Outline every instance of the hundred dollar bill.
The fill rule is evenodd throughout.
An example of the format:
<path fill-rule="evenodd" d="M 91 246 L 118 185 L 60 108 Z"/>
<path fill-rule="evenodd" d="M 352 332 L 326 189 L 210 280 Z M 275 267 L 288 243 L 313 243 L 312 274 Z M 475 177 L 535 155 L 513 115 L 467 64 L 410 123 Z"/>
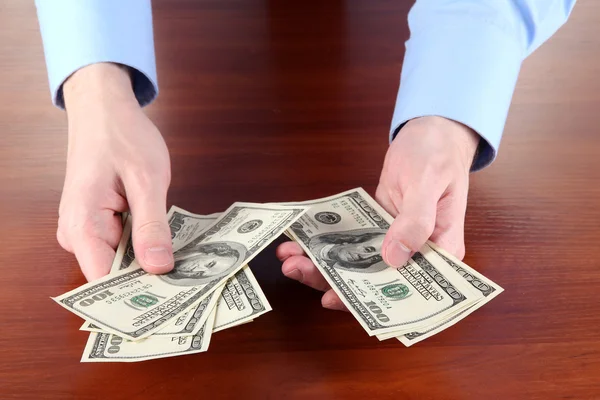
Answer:
<path fill-rule="evenodd" d="M 204 215 L 194 214 L 173 205 L 167 215 L 172 237 L 172 244 L 174 252 L 193 240 L 197 235 L 214 223 L 220 214 Z M 135 258 L 132 236 L 132 216 L 129 214 L 124 225 L 122 237 L 116 252 L 116 255 L 111 268 L 111 274 L 130 267 Z"/>
<path fill-rule="evenodd" d="M 249 322 L 271 309 L 265 295 L 248 266 L 244 266 L 236 275 L 228 280 L 222 293 L 212 295 L 210 304 L 208 297 L 199 305 L 191 308 L 155 334 L 177 336 L 188 336 L 197 332 L 214 306 L 213 300 L 218 300 L 214 332 Z M 174 250 L 180 248 L 193 239 L 192 235 L 204 229 L 217 219 L 219 213 L 206 216 L 191 213 L 178 207 L 173 206 L 168 213 L 168 219 L 172 233 Z M 123 231 L 123 235 L 113 265 L 112 273 L 128 268 L 135 257 L 131 237 L 131 218 L 129 218 Z M 79 330 L 104 333 L 102 329 L 86 321 Z"/>
<path fill-rule="evenodd" d="M 167 215 L 167 219 L 169 223 L 172 239 L 173 252 L 176 251 L 194 239 L 194 237 L 207 228 L 217 219 L 220 214 L 202 215 L 191 213 L 176 206 L 172 206 Z M 172 321 L 173 322 L 156 333 L 161 335 L 182 336 L 188 336 L 197 333 L 214 307 L 219 298 L 219 293 L 215 293 L 197 304 Z M 123 247 L 118 248 L 115 259 L 120 261 L 113 264 L 112 273 L 128 268 L 135 258 L 131 233 L 131 228 L 132 222 L 131 217 L 126 221 L 130 228 L 128 230 L 124 229 L 123 235 L 128 234 L 128 239 L 120 243 L 124 243 Z"/>
<path fill-rule="evenodd" d="M 204 215 L 194 214 L 173 205 L 166 216 L 169 223 L 171 232 L 173 251 L 176 251 L 194 239 L 194 237 L 214 223 L 217 218 L 220 214 Z M 135 259 L 132 236 L 132 219 L 131 214 L 125 212 L 122 216 L 124 223 L 122 234 L 111 268 L 110 273 L 114 274 L 122 270 L 129 268 Z M 198 317 L 200 302 L 198 304 L 174 320 L 172 324 L 182 328 L 177 332 L 170 328 L 169 332 L 176 336 L 180 335 L 185 336 L 189 335 L 192 330 L 197 331 L 200 327 L 199 323 L 206 320 Z M 104 332 L 101 328 L 87 321 L 82 326 L 79 330 L 98 332 Z M 216 301 L 219 296 L 215 296 Z M 212 305 L 208 310 L 212 310 Z"/>
<path fill-rule="evenodd" d="M 271 307 L 265 295 L 248 266 L 246 266 L 227 281 L 224 286 L 213 293 L 191 312 L 187 312 L 176 319 L 176 322 L 165 327 L 151 336 L 158 335 L 175 337 L 192 335 L 197 331 L 196 327 L 201 327 L 206 318 L 207 313 L 211 311 L 214 306 L 214 299 L 217 299 L 216 310 L 216 317 L 213 332 L 219 331 L 250 322 L 255 318 L 271 310 Z M 86 323 L 79 330 L 102 333 L 107 333 L 99 327 Z M 188 318 L 188 314 L 192 314 L 193 318 Z M 217 291 L 221 291 L 220 296 Z"/>
<path fill-rule="evenodd" d="M 461 277 L 483 296 L 482 299 L 470 307 L 457 313 L 441 323 L 431 326 L 424 330 L 407 333 L 396 338 L 408 347 L 432 336 L 457 323 L 484 305 L 503 292 L 503 288 L 473 269 L 433 243 L 427 245 L 448 263 L 453 268 L 459 273 Z"/>
<path fill-rule="evenodd" d="M 414 255 L 404 266 L 396 269 L 388 267 L 383 261 L 381 254 L 383 239 L 393 220 L 363 189 L 357 188 L 334 196 L 306 202 L 285 204 L 303 205 L 311 207 L 288 231 L 302 247 L 349 310 L 371 336 L 388 332 L 411 332 L 445 318 L 475 303 L 481 296 L 456 271 L 451 268 L 430 248 L 425 247 Z"/>
<path fill-rule="evenodd" d="M 60 305 L 106 331 L 130 340 L 139 340 L 161 329 L 172 320 L 202 300 L 239 270 L 302 215 L 307 210 L 306 206 L 284 206 L 247 203 L 235 203 L 208 228 L 180 249 L 174 252 L 175 266 L 171 272 L 161 275 L 148 274 L 133 261 L 131 267 L 114 275 L 110 275 L 54 298 Z"/>
<path fill-rule="evenodd" d="M 128 341 L 117 335 L 106 333 L 90 333 L 82 358 L 80 362 L 133 362 L 198 353 L 208 350 L 216 313 L 214 309 L 197 334 L 190 336 L 153 336 L 137 342 Z"/>
<path fill-rule="evenodd" d="M 157 335 L 174 337 L 177 336 L 190 336 L 195 334 L 201 329 L 220 298 L 220 294 L 224 287 L 223 284 L 197 305 L 193 306 L 191 311 L 186 311 L 176 318 L 174 322 L 165 326 L 161 329 L 151 335 L 151 337 Z M 95 325 L 87 322 L 79 328 L 84 331 L 102 333 L 109 333 Z"/>
<path fill-rule="evenodd" d="M 152 334 L 152 337 L 156 335 L 173 337 L 178 336 L 192 336 L 198 333 L 206 321 L 214 310 L 222 292 L 224 285 L 217 288 L 196 306 L 193 306 L 191 311 L 186 311 L 187 315 L 181 315 L 176 322 L 167 325 L 162 329 Z"/>
<path fill-rule="evenodd" d="M 215 324 L 213 330 L 215 332 L 246 323 L 263 314 L 271 310 L 271 307 L 259 284 L 256 280 L 249 267 L 246 266 L 233 277 L 229 279 L 224 288 L 217 304 Z"/>
<path fill-rule="evenodd" d="M 250 322 L 255 318 L 271 310 L 271 307 L 265 295 L 249 267 L 246 266 L 231 278 L 227 282 L 222 288 L 218 289 L 210 296 L 203 300 L 200 306 L 195 307 L 192 314 L 193 318 L 187 318 L 187 312 L 176 319 L 176 322 L 155 333 L 151 336 L 158 335 L 175 337 L 192 335 L 197 331 L 196 327 L 201 327 L 206 318 L 207 313 L 215 307 L 213 299 L 217 299 L 216 306 L 216 317 L 213 332 L 219 331 Z M 102 333 L 106 332 L 92 324 L 85 324 L 79 330 Z"/>
<path fill-rule="evenodd" d="M 214 302 L 218 301 L 214 331 L 221 330 L 248 322 L 271 309 L 267 299 L 248 266 L 244 267 L 226 282 L 220 297 L 217 292 L 210 303 L 206 299 L 199 305 L 192 308 L 176 319 L 173 323 L 156 333 L 161 335 L 186 336 L 196 333 L 201 327 L 207 316 L 206 312 L 210 312 L 214 306 Z M 173 205 L 168 214 L 168 219 L 171 231 L 174 251 L 178 250 L 192 240 L 197 233 L 202 231 L 217 219 L 220 213 L 209 215 L 194 214 Z M 128 268 L 135 257 L 131 237 L 131 217 L 127 222 L 129 229 L 124 229 L 124 234 L 129 235 L 129 239 L 120 241 L 125 245 L 119 247 L 116 257 L 120 261 L 112 264 L 119 267 L 112 272 L 123 269 Z M 96 332 L 102 332 L 101 328 L 97 328 Z"/>

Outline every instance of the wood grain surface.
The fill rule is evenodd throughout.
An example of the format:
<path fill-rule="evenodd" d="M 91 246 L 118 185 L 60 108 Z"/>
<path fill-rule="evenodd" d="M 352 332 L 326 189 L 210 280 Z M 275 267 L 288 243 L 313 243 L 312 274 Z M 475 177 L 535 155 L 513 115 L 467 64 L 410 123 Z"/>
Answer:
<path fill-rule="evenodd" d="M 408 349 L 394 341 L 379 342 L 368 336 L 350 314 L 321 309 L 319 293 L 282 276 L 272 245 L 251 265 L 275 310 L 249 324 L 214 334 L 208 353 L 132 364 L 81 364 L 79 360 L 88 335 L 77 330 L 82 322 L 49 299 L 85 283 L 74 257 L 61 249 L 54 237 L 66 159 L 66 115 L 51 105 L 40 36 L 33 1 L 3 0 L 0 5 L 0 376 L 0 398 L 47 399 L 305 398 L 318 399 L 375 398 L 414 399 L 600 399 L 600 144 L 600 1 L 580 0 L 569 22 L 524 63 L 497 161 L 489 168 L 473 175 L 466 224 L 467 263 L 506 288 L 502 295 L 452 328 Z M 412 1 L 280 1 L 154 0 L 154 25 L 161 96 L 146 110 L 162 132 L 171 150 L 173 179 L 168 202 L 200 214 L 224 210 L 234 201 L 272 202 L 311 199 L 362 186 L 373 195 L 382 164 L 408 30 L 406 20 Z"/>

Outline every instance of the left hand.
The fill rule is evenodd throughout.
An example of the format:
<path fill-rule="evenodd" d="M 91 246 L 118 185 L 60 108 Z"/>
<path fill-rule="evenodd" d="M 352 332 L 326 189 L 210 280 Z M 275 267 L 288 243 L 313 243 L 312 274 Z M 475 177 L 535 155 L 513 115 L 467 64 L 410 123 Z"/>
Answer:
<path fill-rule="evenodd" d="M 382 255 L 385 262 L 392 267 L 398 268 L 406 263 L 413 253 L 419 250 L 429 239 L 460 259 L 464 258 L 464 226 L 470 169 L 480 138 L 473 130 L 460 123 L 440 117 L 431 116 L 411 120 L 402 128 L 388 149 L 375 197 L 379 204 L 395 218 L 382 244 Z M 298 244 L 294 242 L 286 242 L 277 247 L 276 256 L 283 262 L 282 271 L 284 275 L 325 293 L 322 298 L 323 308 L 348 311 L 345 306 Z"/>

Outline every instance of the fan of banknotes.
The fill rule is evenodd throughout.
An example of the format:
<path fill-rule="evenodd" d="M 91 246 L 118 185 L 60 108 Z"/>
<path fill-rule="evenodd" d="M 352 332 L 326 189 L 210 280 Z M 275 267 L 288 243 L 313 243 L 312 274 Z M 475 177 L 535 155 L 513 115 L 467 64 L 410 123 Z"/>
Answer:
<path fill-rule="evenodd" d="M 235 203 L 223 213 L 203 216 L 173 206 L 167 215 L 172 234 L 175 265 L 172 271 L 163 275 L 147 274 L 136 262 L 131 239 L 131 216 L 125 215 L 123 234 L 109 275 L 54 298 L 57 303 L 86 320 L 80 330 L 91 331 L 81 362 L 131 362 L 203 352 L 208 350 L 212 333 L 250 322 L 272 309 L 247 264 L 282 233 L 298 242 L 367 333 L 381 340 L 395 338 L 408 347 L 455 324 L 502 292 L 502 288 L 431 242 L 426 243 L 403 267 L 395 269 L 386 265 L 380 256 L 383 239 L 393 219 L 361 187 L 322 199 L 295 203 Z"/>

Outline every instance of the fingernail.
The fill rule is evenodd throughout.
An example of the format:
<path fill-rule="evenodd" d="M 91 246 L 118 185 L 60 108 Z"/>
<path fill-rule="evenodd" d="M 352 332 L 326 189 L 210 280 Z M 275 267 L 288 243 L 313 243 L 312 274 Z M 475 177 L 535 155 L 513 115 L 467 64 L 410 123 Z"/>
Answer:
<path fill-rule="evenodd" d="M 163 247 L 157 247 L 153 248 L 150 248 L 145 251 L 144 258 L 145 263 L 150 266 L 157 267 L 163 267 L 168 265 L 173 262 L 173 257 L 171 253 L 167 249 Z"/>
<path fill-rule="evenodd" d="M 303 274 L 297 269 L 296 269 L 284 274 L 286 277 L 299 281 L 301 284 L 303 281 Z"/>
<path fill-rule="evenodd" d="M 408 260 L 410 258 L 411 250 L 406 246 L 402 243 L 398 241 L 394 241 L 388 245 L 386 252 L 386 259 L 391 267 L 398 268 L 405 264 Z"/>

